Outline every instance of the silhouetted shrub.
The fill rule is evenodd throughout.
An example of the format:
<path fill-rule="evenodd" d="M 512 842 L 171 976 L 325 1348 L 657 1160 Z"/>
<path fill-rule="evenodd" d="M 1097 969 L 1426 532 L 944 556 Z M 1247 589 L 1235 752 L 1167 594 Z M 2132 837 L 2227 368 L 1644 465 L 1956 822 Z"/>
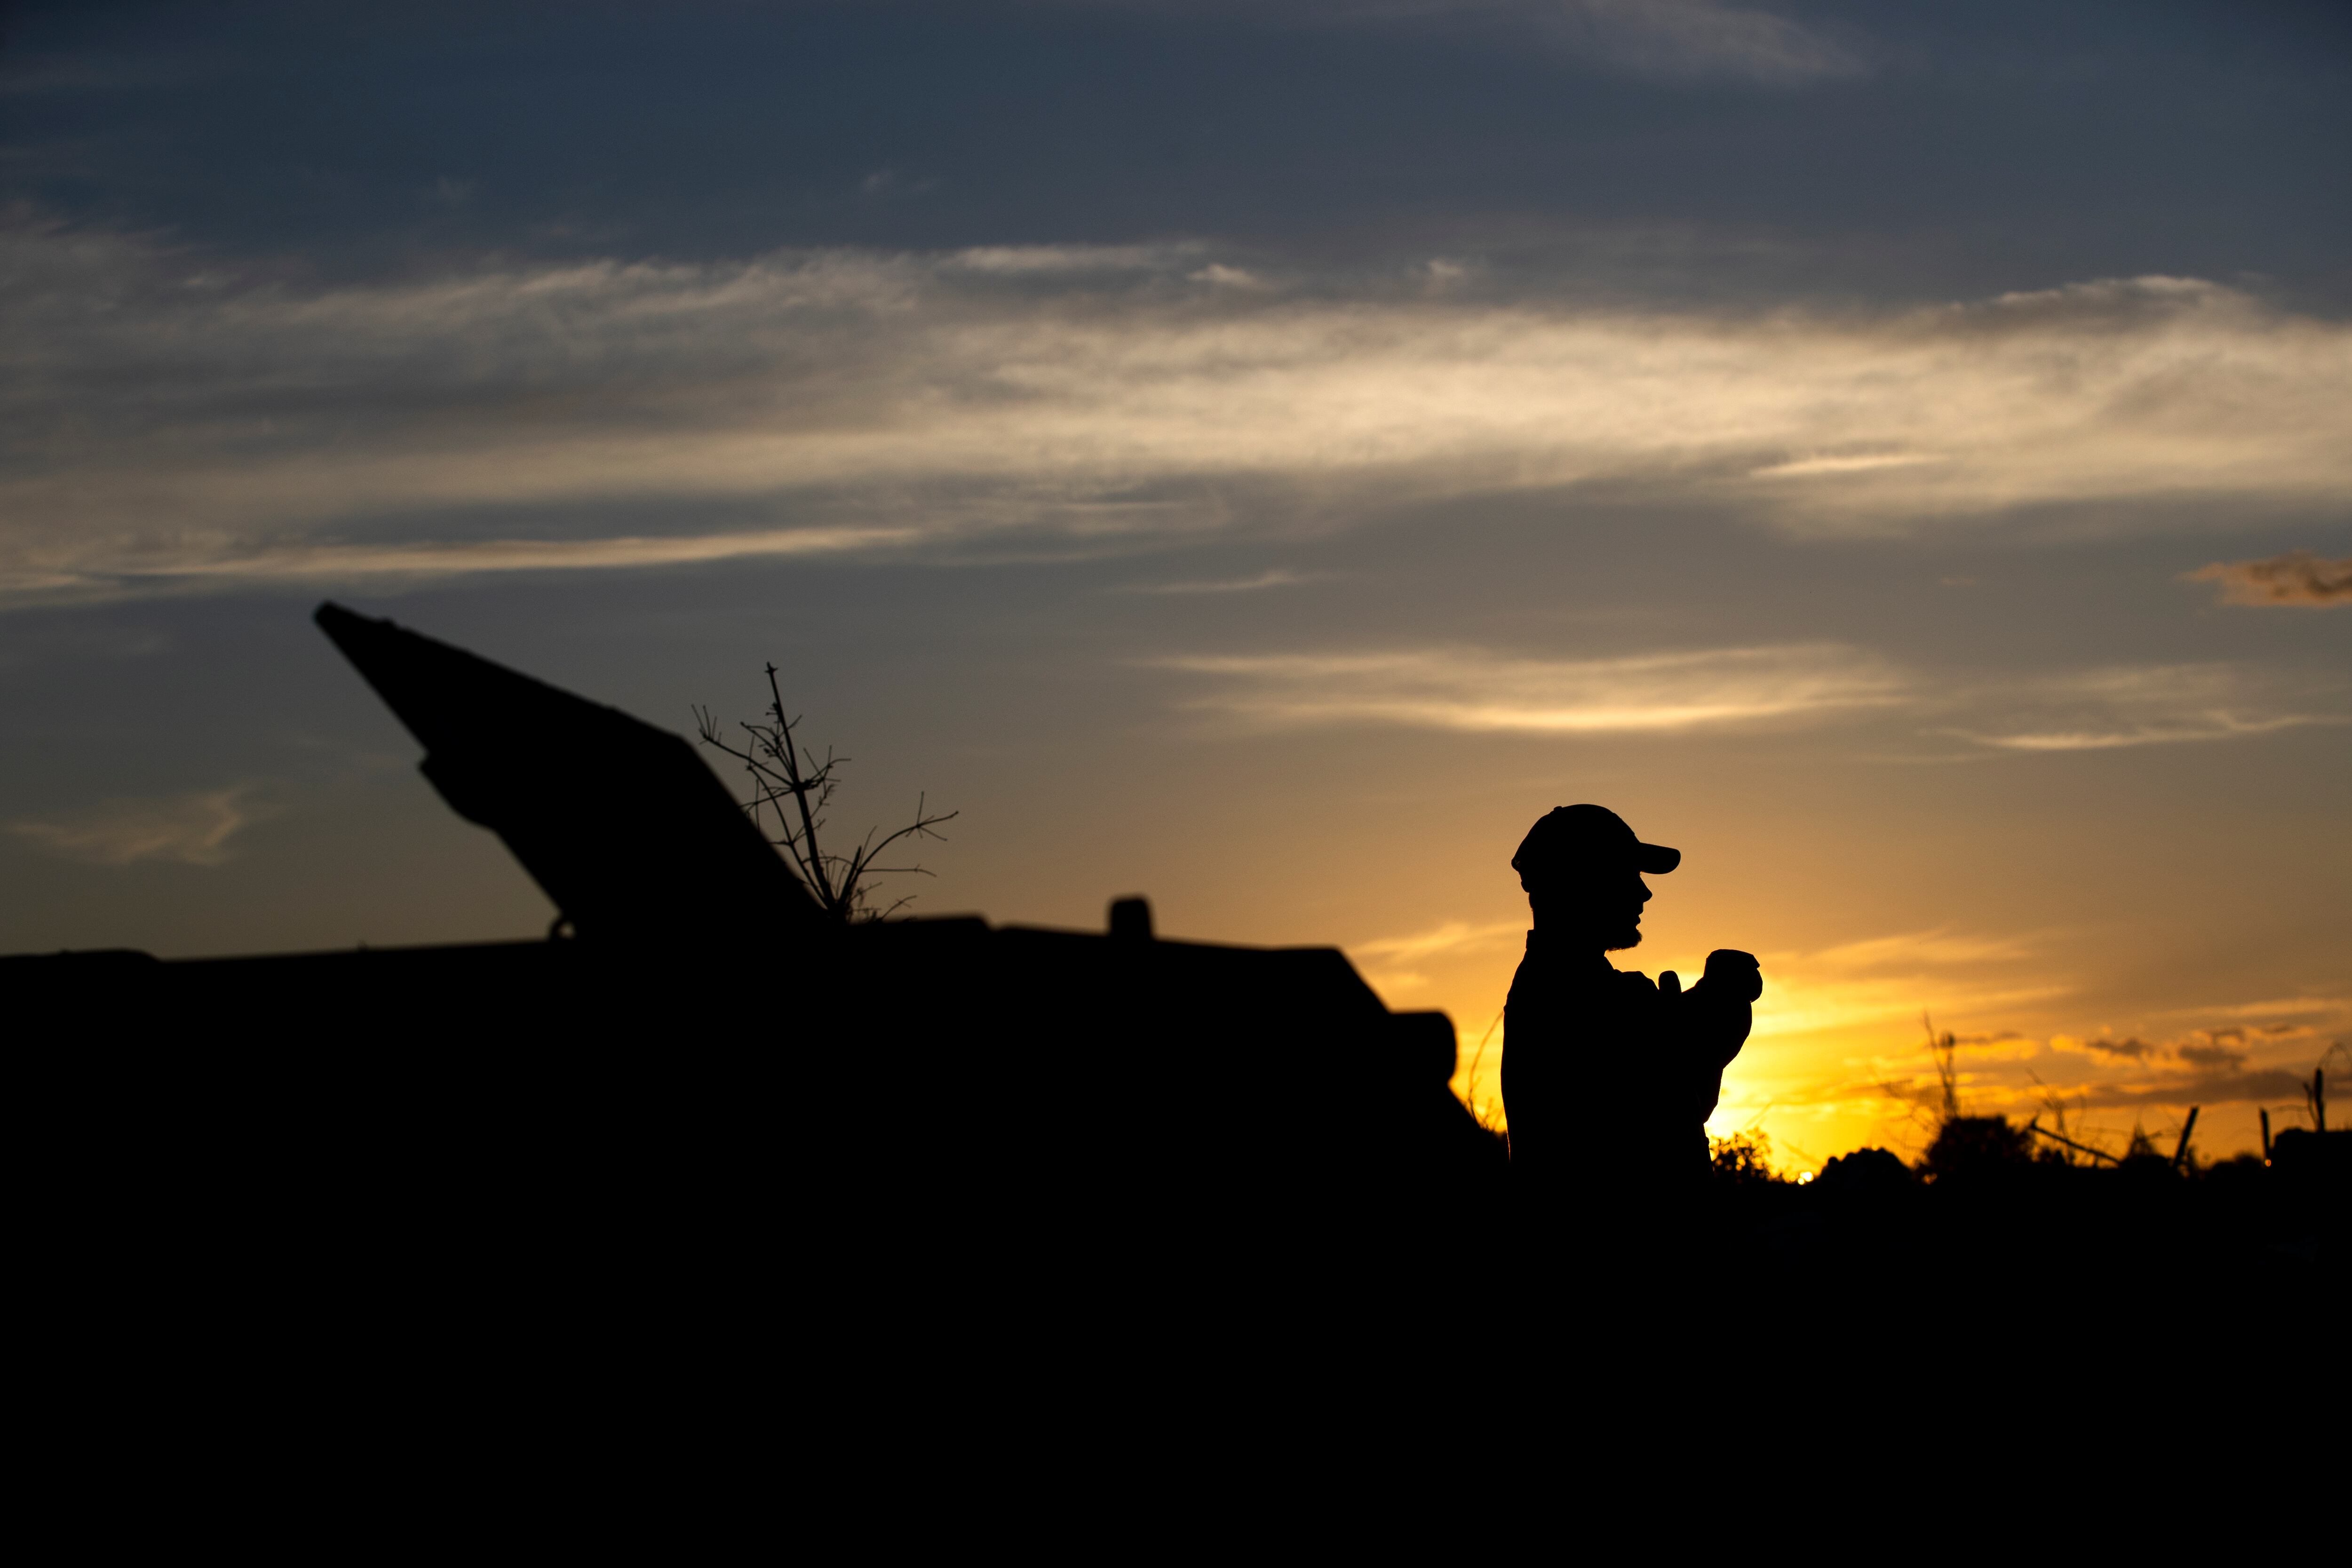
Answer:
<path fill-rule="evenodd" d="M 1712 1180 L 1718 1185 L 1749 1186 L 1769 1184 L 1783 1181 L 1771 1167 L 1769 1140 L 1766 1135 L 1743 1132 L 1708 1141 Z"/>
<path fill-rule="evenodd" d="M 1839 1199 L 1874 1197 L 1910 1188 L 1916 1181 L 1913 1173 L 1897 1155 L 1883 1148 L 1866 1148 L 1830 1159 L 1811 1185 L 1814 1194 Z"/>
<path fill-rule="evenodd" d="M 2352 1131 L 2338 1129 L 2322 1134 L 2305 1128 L 2290 1128 L 2281 1132 L 2273 1142 L 2273 1163 L 2281 1172 L 2296 1178 L 2332 1178 L 2340 1184 L 2352 1171 Z"/>
<path fill-rule="evenodd" d="M 1973 1176 L 2020 1168 L 2031 1163 L 2032 1152 L 2030 1134 L 1999 1116 L 1958 1116 L 1944 1120 L 1923 1161 L 1923 1170 L 1937 1180 Z"/>

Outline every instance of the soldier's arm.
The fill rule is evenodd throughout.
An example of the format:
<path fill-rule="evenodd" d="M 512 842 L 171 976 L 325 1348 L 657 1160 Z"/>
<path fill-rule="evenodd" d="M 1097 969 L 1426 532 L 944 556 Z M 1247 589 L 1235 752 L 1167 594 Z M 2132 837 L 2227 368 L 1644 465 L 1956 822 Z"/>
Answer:
<path fill-rule="evenodd" d="M 1686 993 L 1681 993 L 1679 977 L 1671 970 L 1660 976 L 1660 991 L 1667 995 L 1684 995 L 1682 1012 L 1688 1037 L 1703 1062 L 1719 1070 L 1737 1057 L 1752 1027 L 1752 1003 L 1761 993 L 1760 967 L 1753 955 L 1736 950 L 1717 950 L 1709 954 L 1702 979 Z"/>
<path fill-rule="evenodd" d="M 1728 1064 L 1740 1051 L 1752 1028 L 1752 1003 L 1761 995 L 1760 966 L 1753 955 L 1738 950 L 1717 950 L 1709 954 L 1704 977 L 1694 992 L 1705 999 L 1706 1015 L 1713 1026 L 1712 1056 L 1718 1067 Z"/>

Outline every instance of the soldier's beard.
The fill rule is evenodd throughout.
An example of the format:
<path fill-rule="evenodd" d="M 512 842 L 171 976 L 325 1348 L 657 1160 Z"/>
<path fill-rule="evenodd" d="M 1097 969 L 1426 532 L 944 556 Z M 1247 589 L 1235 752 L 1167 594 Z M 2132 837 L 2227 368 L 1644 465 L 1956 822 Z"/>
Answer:
<path fill-rule="evenodd" d="M 1549 932 L 1550 940 L 1586 951 L 1617 952 L 1633 948 L 1643 941 L 1639 907 L 1629 899 L 1577 897 L 1572 889 L 1566 895 L 1532 894 L 1531 910 L 1536 924 Z M 1609 912 L 1613 904 L 1619 912 Z"/>

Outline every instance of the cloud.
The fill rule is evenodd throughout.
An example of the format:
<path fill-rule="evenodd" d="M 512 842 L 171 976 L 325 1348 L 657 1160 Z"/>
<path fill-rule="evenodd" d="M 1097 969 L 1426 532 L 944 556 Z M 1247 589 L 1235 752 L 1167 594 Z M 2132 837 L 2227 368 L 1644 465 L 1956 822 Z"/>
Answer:
<path fill-rule="evenodd" d="M 1932 999 L 1939 1018 L 1947 1013 L 1972 1016 L 2008 1015 L 2067 994 L 2073 987 L 2063 976 L 1997 967 L 1976 976 L 1927 967 L 1856 973 L 1817 964 L 1814 955 L 1768 953 L 1761 955 L 1768 984 L 1754 1011 L 1756 1041 L 1843 1036 L 1868 1051 L 1879 1078 L 1911 1072 L 1923 1058 L 1909 1051 L 1898 1058 L 1879 1059 L 1885 1041 L 1916 1039 L 1923 999 Z M 1980 1040 L 1978 1054 L 2005 1057 L 2030 1054 L 2031 1042 L 2021 1037 Z M 1751 1060 L 1743 1071 L 1751 1074 L 1764 1069 L 1760 1060 Z M 1784 1085 L 1793 1096 L 1802 1086 Z"/>
<path fill-rule="evenodd" d="M 2192 1043 L 2179 1047 L 2177 1053 L 2180 1058 L 2201 1071 L 2217 1072 L 2231 1071 L 2242 1066 L 2247 1058 L 2247 1052 L 2219 1043 L 2201 1045 Z"/>
<path fill-rule="evenodd" d="M 169 568 L 162 575 L 308 580 L 346 577 L 429 575 L 531 570 L 569 570 L 687 564 L 742 557 L 810 555 L 875 550 L 913 538 L 910 529 L 807 528 L 796 530 L 659 537 L 625 536 L 577 540 L 508 540 L 401 545 L 310 546 L 259 551 Z"/>
<path fill-rule="evenodd" d="M 2108 1084 L 2086 1086 L 2078 1091 L 2083 1103 L 2094 1108 L 2206 1105 L 2242 1101 L 2294 1102 L 2301 1098 L 2301 1079 L 2286 1069 L 2263 1069 L 2251 1072 L 2229 1071 L 2178 1077 L 2143 1084 Z"/>
<path fill-rule="evenodd" d="M 1372 723 L 1435 730 L 1537 734 L 1666 733 L 1739 724 L 1806 721 L 1906 710 L 1926 717 L 1979 712 L 1983 727 L 1942 726 L 1930 732 L 1958 735 L 1992 751 L 2041 753 L 2252 737 L 2296 727 L 2350 723 L 2335 689 L 2228 666 L 2134 667 L 2056 675 L 2001 689 L 1936 688 L 1867 651 L 1840 645 L 1807 644 L 1575 659 L 1516 657 L 1477 647 L 1168 657 L 1149 663 L 1214 680 L 1215 689 L 1183 704 L 1262 728 Z M 2011 942 L 1928 931 L 1874 938 L 1814 956 L 1823 968 L 1951 964 L 2021 957 Z M 1174 584 L 1160 592 L 1234 591 L 1272 584 L 1262 577 L 1224 584 Z"/>
<path fill-rule="evenodd" d="M 2184 574 L 2182 580 L 2219 582 L 2225 603 L 2247 605 L 2283 605 L 2326 608 L 2352 605 L 2352 557 L 2330 561 L 2303 549 L 2273 558 L 2231 563 L 2215 563 Z"/>
<path fill-rule="evenodd" d="M 1942 1088 L 1927 1068 L 1917 1026 L 1919 1004 L 1932 998 L 1937 1020 L 2049 1016 L 2050 1005 L 2073 988 L 2032 982 L 2060 978 L 2019 972 L 2006 957 L 1986 969 L 1922 967 L 1909 976 L 1869 965 L 1859 971 L 1822 962 L 1832 953 L 1875 958 L 1882 938 L 1818 952 L 1763 954 L 1767 985 L 1750 1047 L 1730 1071 L 1741 1104 L 1869 1120 L 1936 1108 Z M 2021 1121 L 2056 1097 L 2073 1111 L 2121 1110 L 2129 1116 L 2180 1115 L 2189 1106 L 2242 1102 L 2293 1106 L 2302 1101 L 2298 1082 L 2308 1075 L 2311 1029 L 2296 1024 L 2283 1037 L 2265 1019 L 2274 1015 L 2343 1014 L 2341 997 L 2303 997 L 2199 1008 L 2199 1014 L 2243 1016 L 2247 1021 L 2164 1037 L 2050 1035 L 2043 1048 L 2027 1033 L 2003 1028 L 1959 1037 L 1963 1108 L 1975 1114 L 2004 1113 Z M 1853 1042 L 1841 1062 L 1829 1052 L 1825 1036 Z M 2026 954 L 2033 943 L 1986 942 Z M 2108 1126 L 2107 1147 L 2122 1147 Z"/>
<path fill-rule="evenodd" d="M 1477 924 L 1454 920 L 1408 936 L 1379 939 L 1348 944 L 1348 952 L 1371 984 L 1387 994 L 1428 985 L 1429 976 L 1407 966 L 1435 956 L 1454 957 L 1507 943 L 1517 944 L 1526 930 L 1524 921 Z"/>
<path fill-rule="evenodd" d="M 2100 1037 L 2077 1041 L 2063 1037 L 2054 1037 L 2051 1044 L 2057 1048 L 2079 1046 L 2097 1054 L 2126 1060 L 2147 1060 L 2157 1055 L 2157 1047 L 2136 1037 L 2127 1037 L 2120 1039 Z"/>
<path fill-rule="evenodd" d="M 1457 20 L 1528 29 L 1557 51 L 1634 77 L 1670 81 L 1730 79 L 1784 88 L 1863 75 L 1868 64 L 1853 47 L 1772 12 L 1703 0 L 1078 0 L 1093 8 L 1212 16 L 1262 26 L 1289 24 L 1395 26 Z"/>
<path fill-rule="evenodd" d="M 1894 964 L 1924 965 L 1951 965 L 2019 961 L 2032 956 L 2029 949 L 2016 938 L 1957 936 L 1942 929 L 1867 939 L 1843 944 L 1810 955 L 1810 963 L 1836 970 L 1875 969 Z"/>
<path fill-rule="evenodd" d="M 0 57 L 0 98 L 52 94 L 112 93 L 145 87 L 183 83 L 218 72 L 220 60 L 204 58 L 189 50 L 169 56 L 43 55 L 25 53 L 19 45 Z"/>
<path fill-rule="evenodd" d="M 2347 998 L 2336 995 L 2304 995 L 2293 997 L 2269 998 L 2243 1004 L 2210 1005 L 2175 1010 L 2170 1016 L 2204 1016 L 2251 1018 L 2281 1017 L 2304 1017 L 2338 1013 L 2347 1010 Z"/>
<path fill-rule="evenodd" d="M 924 258 L 896 258 L 870 253 L 818 253 L 853 264 L 929 259 L 931 264 L 948 270 L 1012 277 L 1050 277 L 1055 275 L 1156 274 L 1175 267 L 1192 266 L 1201 248 L 1192 244 L 1157 246 L 1109 246 L 1042 245 L 977 247 Z M 794 258 L 787 252 L 780 258 L 788 262 Z"/>
<path fill-rule="evenodd" d="M 1131 584 L 1115 591 L 1139 594 L 1184 595 L 1188 595 L 1247 593 L 1328 579 L 1329 573 L 1302 573 L 1277 568 L 1244 578 Z"/>
<path fill-rule="evenodd" d="M 1880 660 L 1835 644 L 1670 653 L 1588 660 L 1526 658 L 1461 647 L 1370 653 L 1178 657 L 1151 661 L 1159 667 L 1214 679 L 1220 689 L 1185 705 L 1267 728 L 1370 723 L 1442 730 L 1536 734 L 1664 733 L 1726 725 L 1811 719 L 1889 700 L 1899 684 Z"/>
<path fill-rule="evenodd" d="M 1972 700 L 1981 706 L 2001 710 L 2001 728 L 1955 728 L 1948 731 L 1995 749 L 2032 752 L 2070 752 L 2245 738 L 2305 726 L 2352 722 L 2333 702 L 2334 690 L 2229 664 L 2117 667 L 2050 677 L 2000 692 L 1979 693 Z"/>
<path fill-rule="evenodd" d="M 1752 470 L 1748 477 L 1759 479 L 1805 478 L 1829 474 L 1858 473 L 1918 465 L 1941 460 L 1933 455 L 1900 453 L 1893 454 L 1811 457 L 1772 464 Z"/>
<path fill-rule="evenodd" d="M 229 859 L 228 839 L 260 815 L 247 799 L 251 786 L 240 785 L 154 800 L 113 800 L 89 810 L 49 820 L 16 820 L 5 825 L 9 832 L 65 858 L 99 865 L 122 866 L 150 859 L 210 867 Z"/>
<path fill-rule="evenodd" d="M 869 173 L 859 183 L 860 194 L 870 200 L 927 195 L 937 186 L 937 181 L 930 178 L 910 178 L 896 170 L 885 167 Z"/>
<path fill-rule="evenodd" d="M 1526 923 L 1518 921 L 1478 924 L 1454 920 L 1410 936 L 1372 940 L 1349 945 L 1350 953 L 1377 961 L 1410 963 L 1443 952 L 1456 952 L 1505 941 L 1516 942 L 1525 934 Z"/>
<path fill-rule="evenodd" d="M 2053 1052 L 2092 1053 L 2137 1069 L 2131 1077 L 2054 1084 L 2067 1101 L 2095 1108 L 2179 1107 L 2243 1100 L 2292 1102 L 2299 1097 L 2299 1075 L 2278 1062 L 2277 1050 L 2288 1038 L 2309 1036 L 2309 1029 L 2292 1028 L 2284 1037 L 2258 1026 L 2271 1061 L 2248 1067 L 2252 1051 L 2247 1028 L 2232 1027 L 2201 1030 L 2181 1041 L 2159 1045 L 2137 1037 L 2078 1038 L 2058 1034 L 2049 1040 Z"/>
<path fill-rule="evenodd" d="M 1954 1053 L 1979 1068 L 1992 1063 L 2032 1060 L 2040 1057 L 2043 1050 L 2042 1043 L 2018 1031 L 2001 1030 L 1988 1035 L 1957 1037 Z"/>
<path fill-rule="evenodd" d="M 2220 285 L 2161 279 L 2102 283 L 1901 313 L 1670 310 L 1561 297 L 1432 294 L 1423 279 L 1334 274 L 1272 290 L 1187 282 L 1225 264 L 1200 246 L 994 247 L 934 254 L 798 250 L 729 263 L 483 264 L 416 279 L 325 288 L 215 265 L 121 234 L 19 219 L 0 225 L 0 329 L 12 347 L 0 415 L 0 593 L 20 601 L 121 587 L 318 574 L 509 570 L 535 564 L 523 538 L 581 546 L 546 563 L 623 565 L 824 548 L 953 551 L 1014 537 L 1109 550 L 1152 540 L 1340 522 L 1412 502 L 1604 483 L 1627 495 L 1718 506 L 1803 534 L 1907 532 L 2033 507 L 2165 498 L 2229 499 L 2231 514 L 2341 496 L 2352 479 L 2352 325 L 2293 315 Z M 644 517 L 717 514 L 746 541 L 652 546 Z"/>
<path fill-rule="evenodd" d="M 1886 1040 L 1920 1041 L 1922 1005 L 1931 1006 L 1940 1034 L 1947 1014 L 1977 1018 L 1996 1017 L 2067 993 L 2067 977 L 2048 971 L 2043 941 L 2022 935 L 1986 936 L 1937 928 L 1856 940 L 1810 952 L 1769 952 L 1760 954 L 1768 984 L 1755 1011 L 1758 1039 L 1846 1035 L 1875 1057 Z M 2022 1058 L 2037 1054 L 2040 1046 L 2015 1028 L 1997 1027 L 1969 1031 L 1958 1041 L 1977 1061 Z M 1878 1061 L 1878 1079 L 1911 1071 L 1915 1062 L 1908 1053 L 1898 1061 Z M 1784 1085 L 1790 1096 L 1813 1092 L 1800 1086 Z"/>
<path fill-rule="evenodd" d="M 1577 50 L 1630 74 L 1663 79 L 1733 78 L 1775 86 L 1795 86 L 1867 74 L 1866 63 L 1851 48 L 1794 21 L 1765 11 L 1716 4 L 1711 0 L 1567 0 L 1565 5 L 1548 7 L 1550 32 Z"/>
<path fill-rule="evenodd" d="M 1188 275 L 1188 280 L 1214 287 L 1252 290 L 1265 289 L 1269 286 L 1256 275 L 1245 269 L 1219 263 L 1212 263 Z"/>

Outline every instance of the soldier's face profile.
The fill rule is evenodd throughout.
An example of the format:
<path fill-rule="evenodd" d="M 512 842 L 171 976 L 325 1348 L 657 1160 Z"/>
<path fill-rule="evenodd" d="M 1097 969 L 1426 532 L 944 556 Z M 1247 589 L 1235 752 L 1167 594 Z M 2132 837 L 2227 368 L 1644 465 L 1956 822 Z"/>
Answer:
<path fill-rule="evenodd" d="M 1643 906 L 1653 895 L 1638 872 L 1629 868 L 1620 872 L 1598 873 L 1566 879 L 1541 896 L 1547 920 L 1556 916 L 1608 952 L 1637 947 L 1642 939 L 1640 921 Z"/>
<path fill-rule="evenodd" d="M 1653 895 L 1638 873 L 1629 872 L 1609 883 L 1609 889 L 1597 905 L 1595 912 L 1608 931 L 1603 946 L 1611 951 L 1633 948 L 1642 941 L 1640 922 L 1643 907 Z"/>

